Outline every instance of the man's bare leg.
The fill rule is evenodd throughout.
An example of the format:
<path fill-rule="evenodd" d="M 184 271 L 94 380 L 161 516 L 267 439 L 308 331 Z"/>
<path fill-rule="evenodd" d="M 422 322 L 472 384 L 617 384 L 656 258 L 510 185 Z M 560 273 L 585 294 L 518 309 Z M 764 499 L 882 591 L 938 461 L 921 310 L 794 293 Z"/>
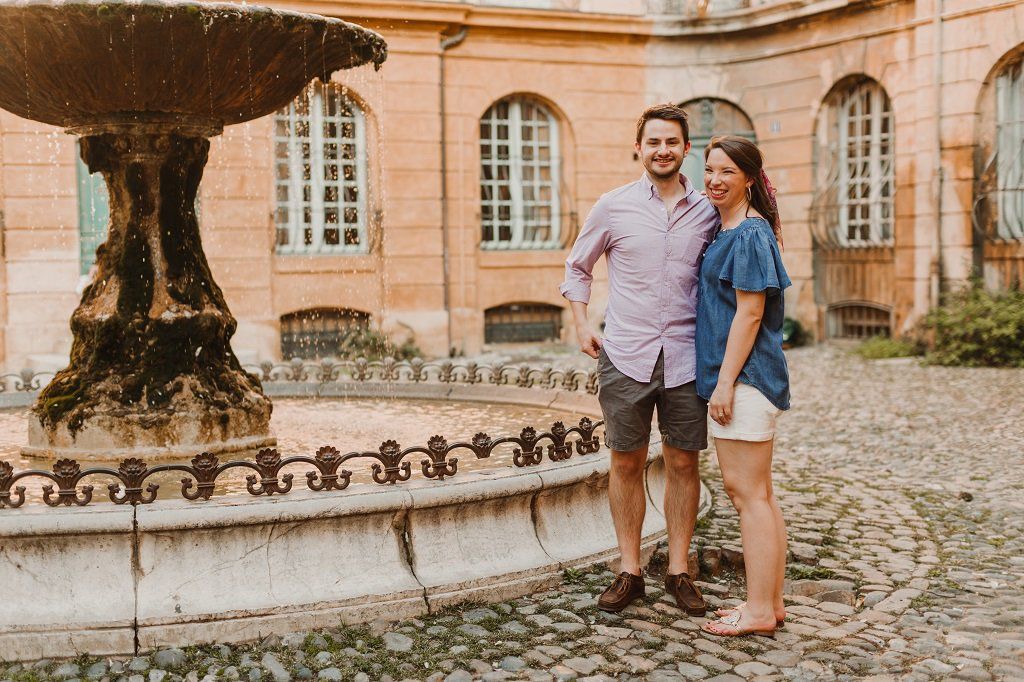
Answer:
<path fill-rule="evenodd" d="M 663 449 L 664 463 L 666 471 L 666 482 L 664 508 L 668 537 L 669 559 L 668 574 L 675 575 L 688 572 L 688 553 L 694 530 L 699 503 L 700 490 L 699 469 L 699 452 L 683 450 L 664 444 Z"/>
<path fill-rule="evenodd" d="M 640 542 L 646 506 L 644 476 L 648 448 L 646 444 L 641 448 L 626 452 L 612 450 L 609 480 L 609 502 L 621 558 L 620 571 L 625 571 L 635 575 L 641 575 L 640 554 Z"/>

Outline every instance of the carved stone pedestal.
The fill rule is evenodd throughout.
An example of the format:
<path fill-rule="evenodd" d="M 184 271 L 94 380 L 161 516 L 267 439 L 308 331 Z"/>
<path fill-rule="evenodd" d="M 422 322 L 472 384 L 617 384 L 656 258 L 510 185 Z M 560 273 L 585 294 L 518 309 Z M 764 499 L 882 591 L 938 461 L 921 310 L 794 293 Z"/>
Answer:
<path fill-rule="evenodd" d="M 173 122 L 150 121 L 81 126 L 67 132 L 81 136 L 82 157 L 92 172 L 103 172 L 110 197 L 109 238 L 97 251 L 97 270 L 70 322 L 74 339 L 70 364 L 42 391 L 33 409 L 26 454 L 85 459 L 114 459 L 128 455 L 152 458 L 254 448 L 274 444 L 268 427 L 272 407 L 257 378 L 242 369 L 228 342 L 237 328 L 203 253 L 194 205 L 209 149 L 208 137 L 220 133 L 220 123 L 180 120 Z"/>

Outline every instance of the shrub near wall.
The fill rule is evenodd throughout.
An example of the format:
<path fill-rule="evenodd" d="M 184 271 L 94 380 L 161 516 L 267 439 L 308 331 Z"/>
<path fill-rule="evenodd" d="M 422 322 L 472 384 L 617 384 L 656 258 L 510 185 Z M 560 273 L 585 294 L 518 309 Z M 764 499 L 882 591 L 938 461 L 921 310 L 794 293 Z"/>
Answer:
<path fill-rule="evenodd" d="M 932 310 L 923 320 L 922 327 L 928 350 L 926 361 L 933 364 L 975 367 L 1024 367 L 1024 291 L 1014 290 L 1006 292 L 992 293 L 976 285 L 955 293 L 940 307 Z"/>

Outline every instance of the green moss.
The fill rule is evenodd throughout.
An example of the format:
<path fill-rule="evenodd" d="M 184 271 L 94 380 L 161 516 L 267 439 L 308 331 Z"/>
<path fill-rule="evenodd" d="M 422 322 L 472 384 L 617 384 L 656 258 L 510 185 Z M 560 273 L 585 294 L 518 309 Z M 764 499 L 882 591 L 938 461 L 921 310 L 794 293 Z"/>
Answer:
<path fill-rule="evenodd" d="M 787 565 L 786 572 L 787 577 L 794 580 L 816 580 L 835 579 L 838 575 L 830 569 L 819 566 L 809 566 L 802 564 L 791 564 Z"/>
<path fill-rule="evenodd" d="M 922 354 L 921 348 L 915 343 L 909 340 L 901 339 L 893 339 L 886 336 L 875 336 L 860 343 L 853 351 L 865 359 L 883 359 L 914 356 Z"/>

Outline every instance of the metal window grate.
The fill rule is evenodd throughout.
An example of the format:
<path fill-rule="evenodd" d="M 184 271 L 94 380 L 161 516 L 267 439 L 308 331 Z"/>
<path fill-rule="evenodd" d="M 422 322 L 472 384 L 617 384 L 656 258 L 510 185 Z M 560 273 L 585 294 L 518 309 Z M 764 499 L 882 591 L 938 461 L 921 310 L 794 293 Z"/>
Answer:
<path fill-rule="evenodd" d="M 870 80 L 862 80 L 836 93 L 827 101 L 823 117 L 819 124 L 816 162 L 818 179 L 813 209 L 816 236 L 830 246 L 855 247 L 891 245 L 893 237 L 895 183 L 894 162 L 894 120 L 889 98 L 879 84 Z"/>
<path fill-rule="evenodd" d="M 481 201 L 482 249 L 531 249 L 560 247 L 560 201 L 559 194 L 560 160 L 557 122 L 547 109 L 535 102 L 522 98 L 508 98 L 498 102 L 487 111 L 480 122 L 481 166 Z"/>
<path fill-rule="evenodd" d="M 542 304 L 514 303 L 485 310 L 485 343 L 517 343 L 555 341 L 561 339 L 562 321 L 562 309 L 557 306 Z"/>
<path fill-rule="evenodd" d="M 877 336 L 890 336 L 891 332 L 892 318 L 891 311 L 886 307 L 863 303 L 845 303 L 832 306 L 828 309 L 826 319 L 826 330 L 828 338 L 843 338 L 862 339 Z"/>
<path fill-rule="evenodd" d="M 366 210 L 366 149 L 364 113 L 339 87 L 316 82 L 284 110 L 275 115 L 276 206 L 275 221 L 277 230 L 276 249 L 278 254 L 314 254 L 365 253 L 368 249 Z"/>
<path fill-rule="evenodd" d="M 281 350 L 283 358 L 319 359 L 329 357 L 340 358 L 345 356 L 346 341 L 354 334 L 361 334 L 369 329 L 370 315 L 365 312 L 347 309 L 320 308 L 300 311 L 282 316 L 280 321 L 281 331 Z"/>

